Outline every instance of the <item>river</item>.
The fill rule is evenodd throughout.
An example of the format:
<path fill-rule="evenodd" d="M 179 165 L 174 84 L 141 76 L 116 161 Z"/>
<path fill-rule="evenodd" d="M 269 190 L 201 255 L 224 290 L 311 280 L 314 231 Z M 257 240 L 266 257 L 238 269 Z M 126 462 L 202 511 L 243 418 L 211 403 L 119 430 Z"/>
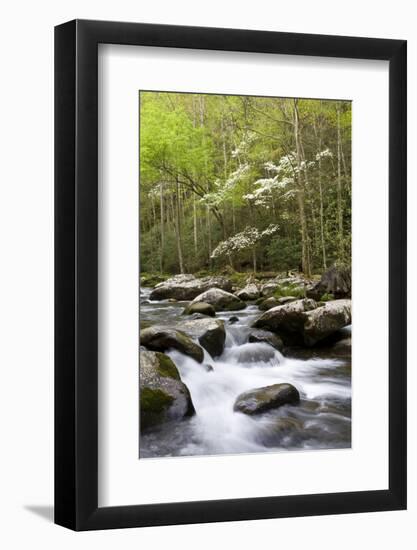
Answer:
<path fill-rule="evenodd" d="M 209 370 L 192 359 L 174 350 L 167 353 L 177 366 L 183 381 L 189 388 L 196 412 L 195 416 L 174 424 L 166 424 L 140 436 L 140 458 L 155 457 L 251 453 L 332 448 L 347 448 L 351 446 L 351 365 L 349 349 L 341 354 L 328 347 L 301 350 L 285 356 L 266 343 L 248 343 L 248 337 L 251 324 L 260 313 L 257 306 L 250 305 L 244 310 L 232 313 L 226 312 L 217 314 L 217 318 L 225 320 L 226 340 L 224 353 L 214 360 L 205 352 L 204 365 L 210 365 L 214 370 Z M 298 390 L 301 398 L 299 405 L 287 405 L 255 417 L 232 411 L 237 395 L 245 391 L 282 382 L 292 383 Z M 181 314 L 187 302 L 148 301 L 149 289 L 142 288 L 140 313 L 142 321 L 174 326 L 184 318 Z M 229 322 L 231 316 L 239 317 L 235 325 Z M 342 330 L 349 338 L 351 330 L 350 326 Z"/>

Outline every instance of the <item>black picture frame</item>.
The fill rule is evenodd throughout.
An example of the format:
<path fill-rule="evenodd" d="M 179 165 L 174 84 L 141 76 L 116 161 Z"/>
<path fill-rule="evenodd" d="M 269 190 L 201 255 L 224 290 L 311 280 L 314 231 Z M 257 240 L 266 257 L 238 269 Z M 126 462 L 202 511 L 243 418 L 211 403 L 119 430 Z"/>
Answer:
<path fill-rule="evenodd" d="M 213 28 L 206 28 L 79 20 L 74 20 L 55 27 L 55 523 L 76 530 L 87 530 L 177 524 L 394 510 L 406 509 L 406 41 Z M 98 313 L 98 44 L 135 45 L 378 60 L 387 60 L 389 64 L 389 441 L 389 489 L 383 490 L 175 503 L 110 507 L 98 507 Z"/>

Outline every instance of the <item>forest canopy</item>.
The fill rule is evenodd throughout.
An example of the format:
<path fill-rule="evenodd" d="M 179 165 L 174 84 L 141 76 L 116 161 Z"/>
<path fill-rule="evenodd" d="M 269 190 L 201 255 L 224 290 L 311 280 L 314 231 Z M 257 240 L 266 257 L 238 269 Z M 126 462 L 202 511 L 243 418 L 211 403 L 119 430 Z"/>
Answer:
<path fill-rule="evenodd" d="M 307 277 L 324 271 L 333 264 L 351 265 L 351 102 L 347 101 L 155 92 L 140 92 L 140 255 L 141 271 L 171 274 L 221 271 L 226 268 L 241 271 L 301 271 Z"/>

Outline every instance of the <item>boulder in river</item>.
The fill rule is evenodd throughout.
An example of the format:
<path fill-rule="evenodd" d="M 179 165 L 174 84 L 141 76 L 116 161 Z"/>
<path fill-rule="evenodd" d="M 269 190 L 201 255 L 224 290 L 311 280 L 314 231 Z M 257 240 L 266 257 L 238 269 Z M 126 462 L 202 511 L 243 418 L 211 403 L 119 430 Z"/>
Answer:
<path fill-rule="evenodd" d="M 277 298 L 273 296 L 267 298 L 260 303 L 258 307 L 262 311 L 268 311 L 268 310 L 273 308 L 279 306 L 280 304 Z"/>
<path fill-rule="evenodd" d="M 323 274 L 320 281 L 316 284 L 310 287 L 307 291 L 307 296 L 319 301 L 324 294 L 331 295 L 336 298 L 351 298 L 351 271 L 349 267 L 341 267 L 333 266 L 325 272 Z"/>
<path fill-rule="evenodd" d="M 187 386 L 182 382 L 177 368 L 171 359 L 162 353 L 149 351 L 140 351 L 140 427 L 141 431 L 168 421 L 177 421 L 196 413 Z"/>
<path fill-rule="evenodd" d="M 284 345 L 282 340 L 280 336 L 269 331 L 260 329 L 253 329 L 249 336 L 248 341 L 251 343 L 266 343 L 270 345 L 276 349 L 280 351 L 282 350 Z"/>
<path fill-rule="evenodd" d="M 196 303 L 203 302 L 207 303 L 212 305 L 216 311 L 232 311 L 244 309 L 247 305 L 241 299 L 234 295 L 219 288 L 212 288 L 195 297 L 190 306 Z"/>
<path fill-rule="evenodd" d="M 161 283 L 157 284 L 150 294 L 150 300 L 160 300 L 173 298 L 179 301 L 185 301 L 192 300 L 204 291 L 214 287 L 230 292 L 232 289 L 232 284 L 230 280 L 222 276 L 212 276 L 201 278 L 197 278 L 193 275 L 189 274 L 177 275 Z"/>
<path fill-rule="evenodd" d="M 225 361 L 239 365 L 247 365 L 251 366 L 255 365 L 259 366 L 262 362 L 266 365 L 278 365 L 281 357 L 271 345 L 263 342 L 249 342 L 240 345 L 227 348 L 224 357 Z"/>
<path fill-rule="evenodd" d="M 278 333 L 282 331 L 287 332 L 303 332 L 307 312 L 316 309 L 318 305 L 314 300 L 308 299 L 302 299 L 289 303 L 290 304 L 279 305 L 268 310 L 257 319 L 253 325 L 254 328 L 264 328 Z"/>
<path fill-rule="evenodd" d="M 203 318 L 201 319 L 194 319 L 181 322 L 178 326 L 179 329 L 193 339 L 198 341 L 203 348 L 207 350 L 209 354 L 213 357 L 219 356 L 223 353 L 226 336 L 226 334 L 223 320 L 215 319 Z"/>
<path fill-rule="evenodd" d="M 171 349 L 175 349 L 182 353 L 191 357 L 198 362 L 202 363 L 204 357 L 204 353 L 201 347 L 197 344 L 184 332 L 172 328 L 160 326 L 151 326 L 140 331 L 140 344 L 150 350 L 163 352 Z"/>
<path fill-rule="evenodd" d="M 242 289 L 236 292 L 235 295 L 239 298 L 244 301 L 253 301 L 259 298 L 260 294 L 260 293 L 259 289 L 257 285 L 253 283 L 249 283 Z"/>
<path fill-rule="evenodd" d="M 289 303 L 293 301 L 295 301 L 299 298 L 292 296 L 285 296 L 278 298 L 278 305 L 283 305 L 287 303 Z"/>
<path fill-rule="evenodd" d="M 304 342 L 308 345 L 313 345 L 317 342 L 325 338 L 344 327 L 351 324 L 351 299 L 339 299 L 341 300 L 328 301 L 322 306 L 312 311 L 308 312 L 304 326 Z"/>
<path fill-rule="evenodd" d="M 320 307 L 313 299 L 302 299 L 280 306 L 271 309 L 260 316 L 253 325 L 254 328 L 263 328 L 279 334 L 286 340 L 288 336 L 297 337 L 300 342 L 308 346 L 311 346 L 347 325 L 351 324 L 351 300 L 336 300 L 327 302 Z"/>
<path fill-rule="evenodd" d="M 190 315 L 196 313 L 213 317 L 216 315 L 216 312 L 213 306 L 214 305 L 209 304 L 205 302 L 198 302 L 190 304 L 187 308 L 186 307 L 183 313 L 187 315 Z"/>
<path fill-rule="evenodd" d="M 236 400 L 234 406 L 235 411 L 250 415 L 254 415 L 262 413 L 272 409 L 275 409 L 287 404 L 297 404 L 301 398 L 298 391 L 293 385 L 286 383 L 280 383 L 247 391 L 239 395 Z"/>
<path fill-rule="evenodd" d="M 280 284 L 276 279 L 265 282 L 264 282 L 260 288 L 261 295 L 266 297 L 271 295 L 272 294 L 280 287 Z"/>

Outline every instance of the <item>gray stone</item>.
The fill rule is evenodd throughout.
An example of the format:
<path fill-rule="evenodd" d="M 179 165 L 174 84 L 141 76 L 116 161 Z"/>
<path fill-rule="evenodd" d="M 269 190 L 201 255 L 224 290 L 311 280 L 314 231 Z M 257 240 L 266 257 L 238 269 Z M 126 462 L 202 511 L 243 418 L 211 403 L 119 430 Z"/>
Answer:
<path fill-rule="evenodd" d="M 279 334 L 284 337 L 286 335 L 294 335 L 298 337 L 300 341 L 306 345 L 311 346 L 351 323 L 351 300 L 336 300 L 327 302 L 320 306 L 313 299 L 302 299 L 280 306 L 278 306 L 267 311 L 258 318 L 253 325 L 254 328 L 263 328 Z"/>
<path fill-rule="evenodd" d="M 201 293 L 213 287 L 228 291 L 232 291 L 232 283 L 225 277 L 221 276 L 198 278 L 190 274 L 185 274 L 181 275 L 177 275 L 155 286 L 150 295 L 151 300 L 175 299 L 178 301 L 185 301 L 192 300 Z"/>
<path fill-rule="evenodd" d="M 223 353 L 226 336 L 226 334 L 223 320 L 206 318 L 195 319 L 184 321 L 178 324 L 178 328 L 194 340 L 198 340 L 201 346 L 213 357 L 219 356 Z"/>
<path fill-rule="evenodd" d="M 242 289 L 236 292 L 235 295 L 239 298 L 244 301 L 253 301 L 259 298 L 260 294 L 259 289 L 257 285 L 253 283 L 249 283 Z"/>
<path fill-rule="evenodd" d="M 324 272 L 319 282 L 308 289 L 307 296 L 319 301 L 324 294 L 329 294 L 336 298 L 347 298 L 351 297 L 351 271 L 349 267 L 339 267 L 333 266 L 325 272 Z"/>
<path fill-rule="evenodd" d="M 276 349 L 280 351 L 283 349 L 283 342 L 280 336 L 269 331 L 261 329 L 253 329 L 248 338 L 249 342 L 254 343 L 266 343 L 270 345 Z"/>
<path fill-rule="evenodd" d="M 214 305 L 209 304 L 205 302 L 196 302 L 198 303 L 194 303 L 190 304 L 187 308 L 186 307 L 183 313 L 187 315 L 190 315 L 196 313 L 213 317 L 216 315 L 216 312 L 213 306 Z"/>
<path fill-rule="evenodd" d="M 140 344 L 150 350 L 163 352 L 172 349 L 176 349 L 182 353 L 191 357 L 200 363 L 203 361 L 204 353 L 201 347 L 182 331 L 167 327 L 159 326 L 151 326 L 140 331 Z"/>
<path fill-rule="evenodd" d="M 255 389 L 242 393 L 236 400 L 234 406 L 235 411 L 250 415 L 254 415 L 262 413 L 272 409 L 275 409 L 287 404 L 295 404 L 299 403 L 300 398 L 298 390 L 292 384 L 283 383 Z"/>
<path fill-rule="evenodd" d="M 194 299 L 190 305 L 191 306 L 196 303 L 200 302 L 204 302 L 212 305 L 216 311 L 232 311 L 244 309 L 246 306 L 246 304 L 236 296 L 230 293 L 218 288 L 212 288 L 199 295 Z"/>

